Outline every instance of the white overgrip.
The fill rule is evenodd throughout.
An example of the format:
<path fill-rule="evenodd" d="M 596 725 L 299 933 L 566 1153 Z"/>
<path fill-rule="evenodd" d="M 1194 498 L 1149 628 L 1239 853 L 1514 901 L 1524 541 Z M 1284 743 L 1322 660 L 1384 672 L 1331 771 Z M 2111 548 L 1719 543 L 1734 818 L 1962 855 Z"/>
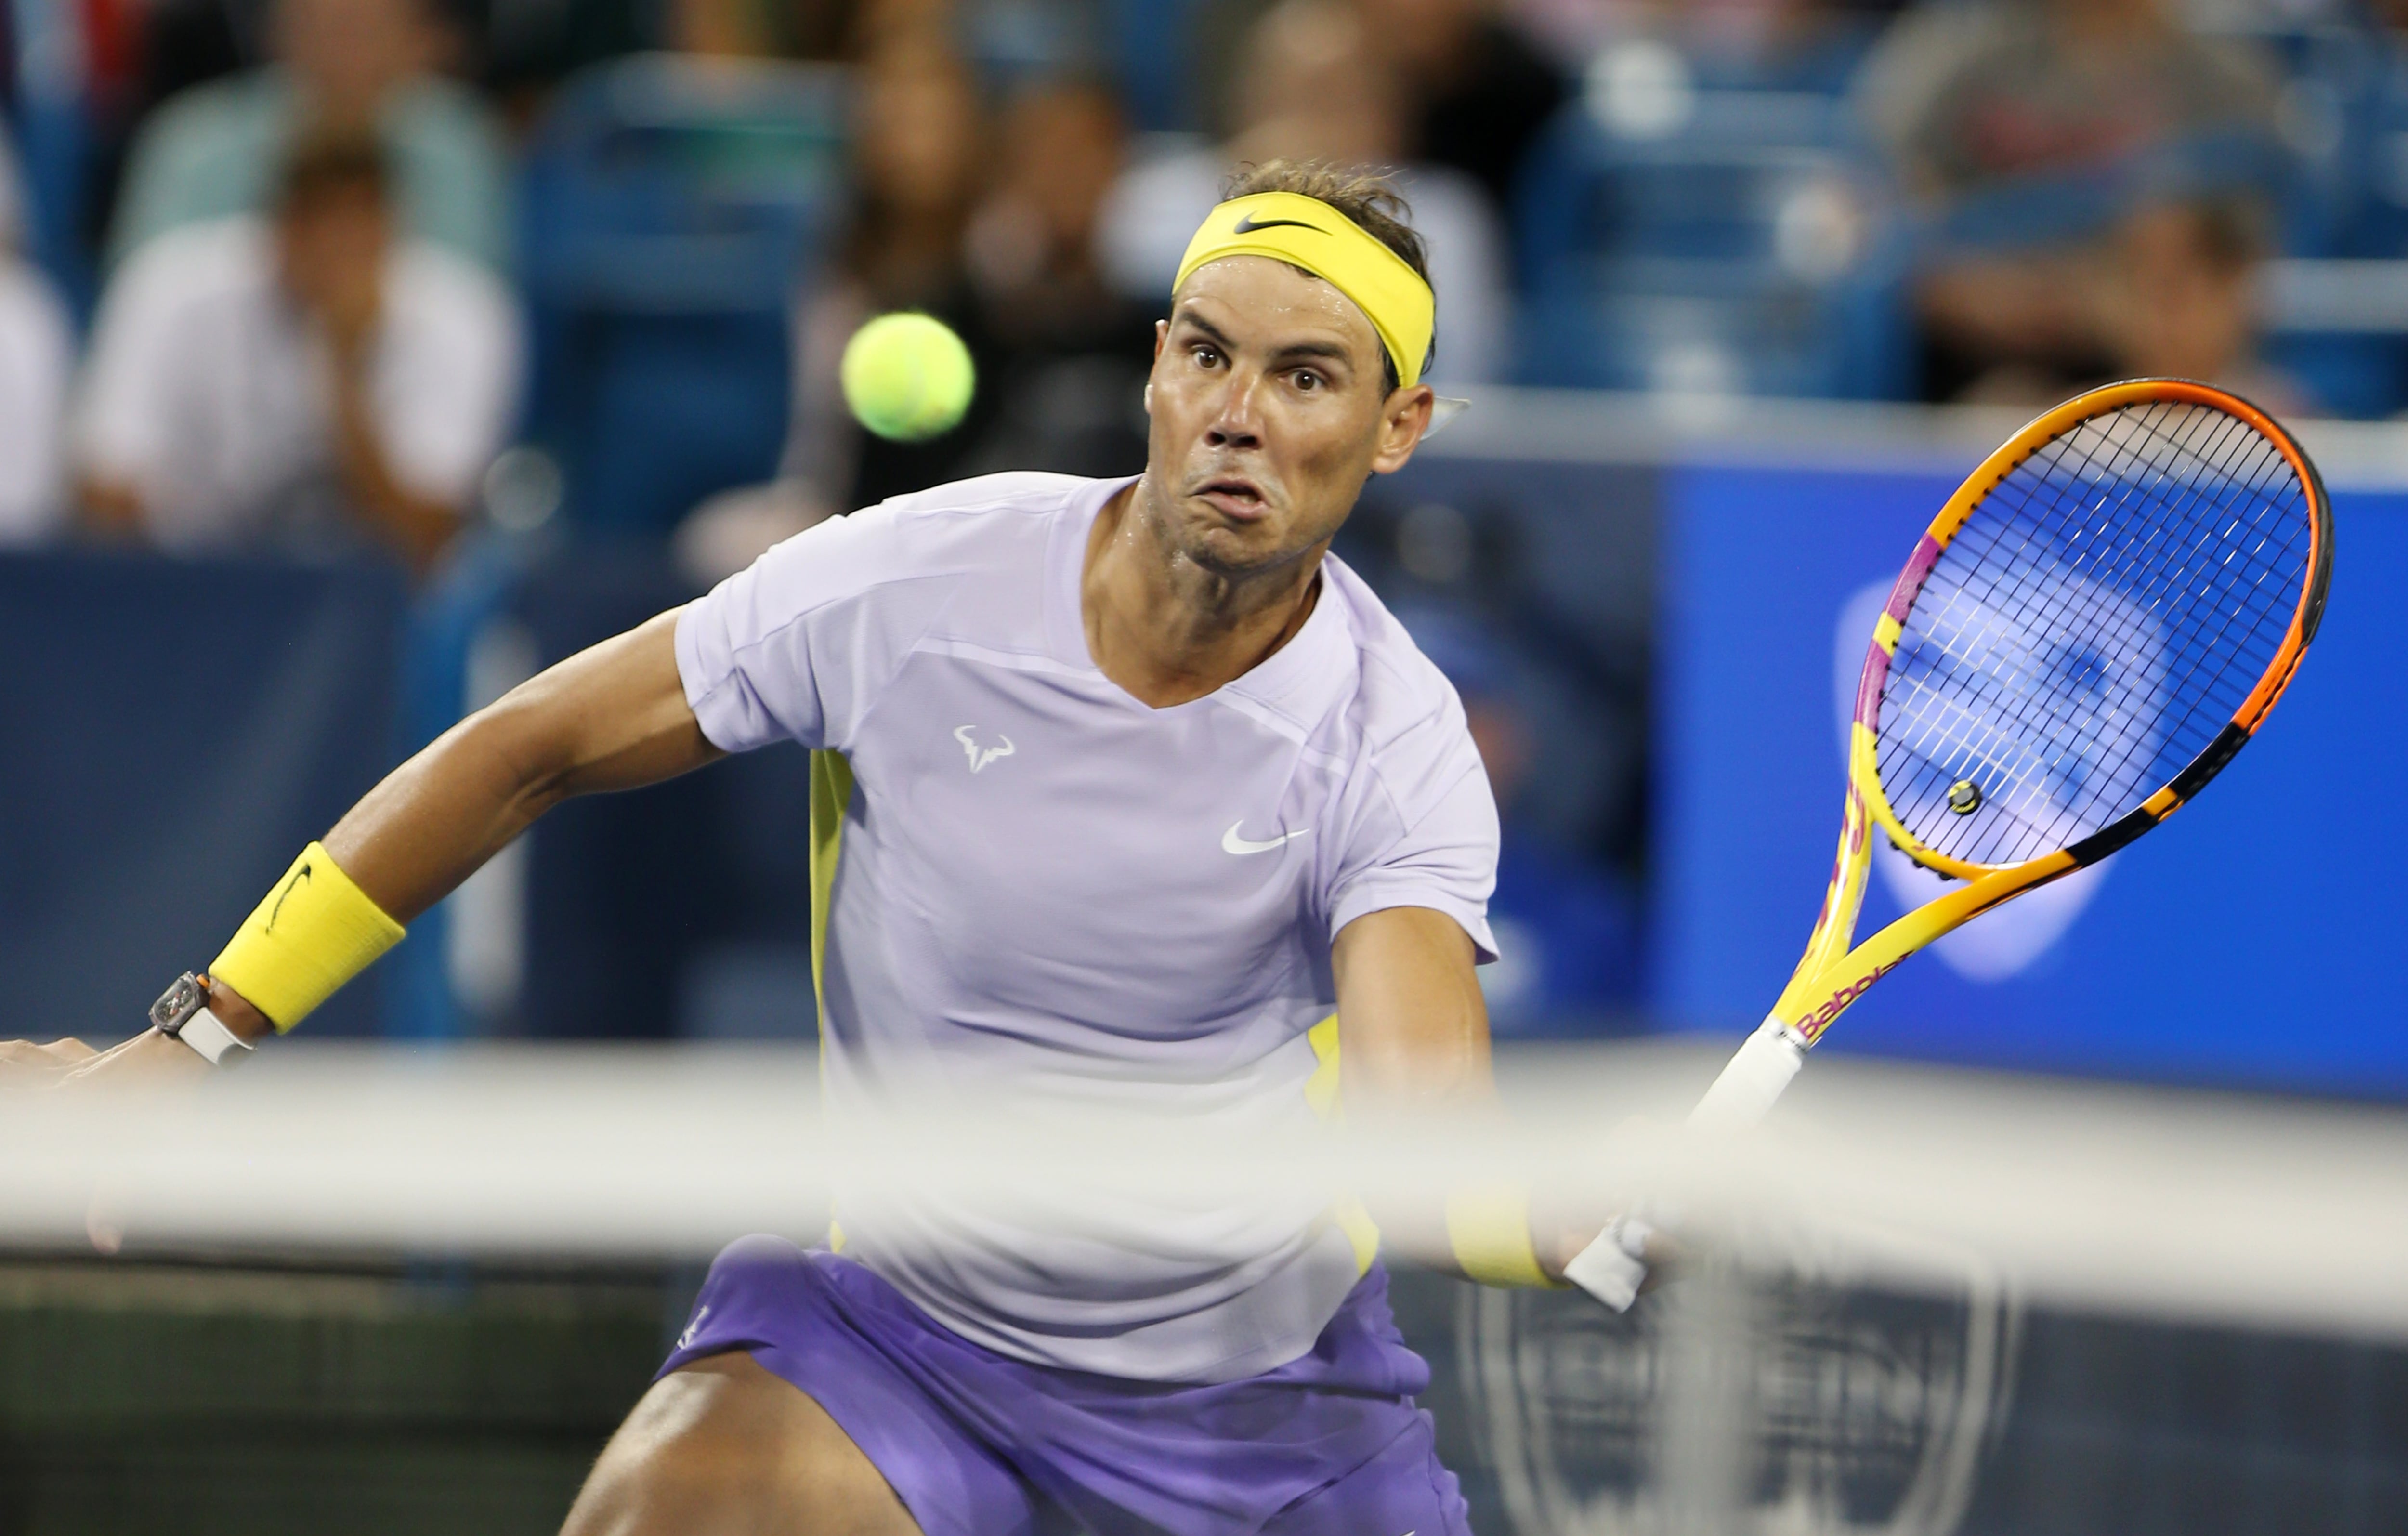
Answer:
<path fill-rule="evenodd" d="M 1777 1018 L 1769 1015 L 1729 1061 L 1691 1114 L 1689 1124 L 1710 1129 L 1741 1128 L 1756 1121 L 1775 1103 L 1804 1063 L 1805 1042 Z M 1630 1307 L 1646 1277 L 1645 1248 L 1653 1227 L 1634 1214 L 1627 1214 L 1610 1223 L 1598 1237 L 1567 1265 L 1563 1277 L 1618 1313 Z"/>
<path fill-rule="evenodd" d="M 1690 1124 L 1706 1127 L 1739 1127 L 1754 1123 L 1770 1109 L 1803 1065 L 1805 1046 L 1797 1034 L 1776 1018 L 1769 1016 L 1740 1048 L 1692 1112 Z"/>

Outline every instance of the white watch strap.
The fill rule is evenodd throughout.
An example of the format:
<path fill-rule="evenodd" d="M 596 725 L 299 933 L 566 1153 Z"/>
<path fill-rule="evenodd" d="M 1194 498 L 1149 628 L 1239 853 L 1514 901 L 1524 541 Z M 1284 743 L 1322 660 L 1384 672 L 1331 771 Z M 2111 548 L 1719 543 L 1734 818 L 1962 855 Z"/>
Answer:
<path fill-rule="evenodd" d="M 222 1065 L 229 1053 L 250 1053 L 253 1048 L 232 1031 L 205 1008 L 185 1021 L 176 1037 L 214 1066 Z"/>
<path fill-rule="evenodd" d="M 1644 1259 L 1647 1240 L 1654 1229 L 1645 1222 L 1626 1214 L 1610 1222 L 1596 1240 L 1570 1261 L 1564 1270 L 1564 1277 L 1616 1312 L 1625 1311 L 1634 1302 L 1648 1274 Z"/>

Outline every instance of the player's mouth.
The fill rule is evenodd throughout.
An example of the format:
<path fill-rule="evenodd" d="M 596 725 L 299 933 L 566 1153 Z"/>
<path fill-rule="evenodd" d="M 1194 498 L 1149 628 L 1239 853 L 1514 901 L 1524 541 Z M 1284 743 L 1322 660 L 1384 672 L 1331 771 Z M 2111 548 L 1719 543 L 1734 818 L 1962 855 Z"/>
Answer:
<path fill-rule="evenodd" d="M 1229 519 L 1240 522 L 1258 521 L 1268 514 L 1270 509 L 1263 491 L 1255 482 L 1242 477 L 1220 477 L 1203 481 L 1193 493 Z"/>

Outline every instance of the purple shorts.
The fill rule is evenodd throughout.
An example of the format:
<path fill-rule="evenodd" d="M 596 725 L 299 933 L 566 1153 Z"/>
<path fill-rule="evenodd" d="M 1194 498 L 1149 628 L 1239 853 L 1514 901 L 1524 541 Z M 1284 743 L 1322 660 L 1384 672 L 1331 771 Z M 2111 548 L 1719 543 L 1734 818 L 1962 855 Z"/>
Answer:
<path fill-rule="evenodd" d="M 1057 1533 L 1262 1533 L 1266 1536 L 1469 1536 L 1468 1514 L 1455 1479 L 1436 1457 L 1432 1420 L 1413 1401 L 1428 1382 L 1428 1367 L 1404 1344 L 1387 1304 L 1385 1272 L 1375 1265 L 1346 1299 L 1309 1355 L 1259 1376 L 1212 1385 L 1136 1382 L 1022 1363 L 946 1330 L 861 1265 L 824 1251 L 806 1252 L 781 1239 L 754 1236 L 731 1244 L 712 1264 L 688 1328 L 661 1372 L 738 1348 L 818 1401 L 882 1473 L 927 1536 L 1054 1536 Z"/>

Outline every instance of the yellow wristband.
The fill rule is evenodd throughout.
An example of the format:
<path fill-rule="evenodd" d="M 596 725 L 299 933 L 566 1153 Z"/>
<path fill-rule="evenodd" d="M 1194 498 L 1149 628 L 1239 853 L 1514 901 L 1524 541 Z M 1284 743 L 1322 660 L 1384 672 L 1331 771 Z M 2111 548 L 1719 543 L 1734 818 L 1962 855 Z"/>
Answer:
<path fill-rule="evenodd" d="M 322 843 L 312 842 L 260 903 L 208 970 L 212 981 L 222 982 L 268 1018 L 280 1033 L 288 1030 L 405 936 L 403 927 L 376 905 L 328 855 Z"/>
<path fill-rule="evenodd" d="M 1557 1288 L 1558 1283 L 1548 1278 L 1540 1264 L 1531 1237 L 1527 1190 L 1516 1184 L 1499 1184 L 1458 1189 L 1449 1195 L 1444 1212 L 1452 1252 L 1466 1274 L 1481 1284 L 1499 1286 Z"/>

